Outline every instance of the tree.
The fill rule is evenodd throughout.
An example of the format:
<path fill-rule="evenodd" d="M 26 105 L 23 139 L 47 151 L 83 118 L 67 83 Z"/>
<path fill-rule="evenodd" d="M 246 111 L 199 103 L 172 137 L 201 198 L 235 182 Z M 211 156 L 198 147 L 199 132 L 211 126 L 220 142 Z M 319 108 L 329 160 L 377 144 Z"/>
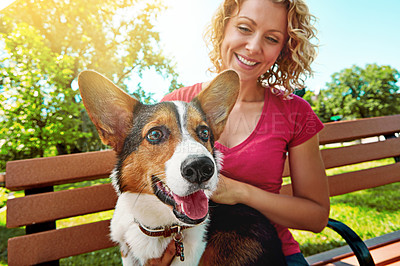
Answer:
<path fill-rule="evenodd" d="M 160 0 L 85 0 L 45 0 L 39 1 L 19 0 L 0 13 L 0 41 L 4 46 L 4 52 L 0 54 L 1 73 L 0 78 L 1 105 L 0 110 L 0 161 L 92 150 L 99 149 L 101 145 L 96 133 L 84 110 L 78 91 L 71 88 L 79 72 L 84 69 L 94 69 L 106 75 L 119 86 L 126 89 L 130 78 L 133 73 L 141 76 L 144 71 L 151 69 L 171 82 L 170 91 L 180 86 L 171 60 L 165 57 L 159 44 L 159 35 L 153 24 L 159 13 L 165 9 Z M 150 102 L 150 95 L 145 93 L 138 84 L 132 94 L 146 102 Z"/>
<path fill-rule="evenodd" d="M 395 69 L 389 66 L 379 66 L 375 64 L 368 64 L 364 69 L 357 66 L 343 70 L 332 75 L 332 81 L 327 84 L 327 89 L 321 90 L 316 106 L 316 111 L 320 119 L 327 123 L 332 116 L 340 116 L 344 119 L 352 119 L 391 115 L 400 113 L 400 89 L 397 84 L 400 76 L 399 72 Z"/>

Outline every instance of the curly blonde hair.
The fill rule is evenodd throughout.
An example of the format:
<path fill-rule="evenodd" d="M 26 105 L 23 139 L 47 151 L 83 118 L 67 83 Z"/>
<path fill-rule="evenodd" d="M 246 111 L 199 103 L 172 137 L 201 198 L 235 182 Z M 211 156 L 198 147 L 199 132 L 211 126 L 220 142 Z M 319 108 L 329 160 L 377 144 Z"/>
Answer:
<path fill-rule="evenodd" d="M 279 3 L 285 6 L 288 12 L 288 22 L 287 31 L 289 37 L 274 65 L 264 74 L 258 79 L 262 86 L 269 86 L 274 92 L 278 91 L 277 88 L 282 89 L 285 96 L 287 96 L 295 90 L 304 88 L 304 82 L 306 77 L 312 75 L 311 63 L 313 62 L 317 54 L 317 45 L 312 43 L 311 40 L 316 39 L 316 29 L 314 25 L 316 18 L 310 14 L 309 10 L 304 0 L 269 0 L 275 3 Z M 211 22 L 204 33 L 204 38 L 210 49 L 209 54 L 210 59 L 214 66 L 208 70 L 218 73 L 222 71 L 221 54 L 221 45 L 224 38 L 225 28 L 230 18 L 236 15 L 235 10 L 239 13 L 239 9 L 245 0 L 225 0 L 217 10 Z"/>

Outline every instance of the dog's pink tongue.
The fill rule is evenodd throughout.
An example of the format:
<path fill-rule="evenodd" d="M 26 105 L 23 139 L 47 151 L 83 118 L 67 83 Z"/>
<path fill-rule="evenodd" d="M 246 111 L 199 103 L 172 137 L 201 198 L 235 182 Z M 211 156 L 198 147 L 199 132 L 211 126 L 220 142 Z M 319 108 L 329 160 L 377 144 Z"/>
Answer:
<path fill-rule="evenodd" d="M 192 194 L 187 196 L 181 197 L 177 195 L 173 195 L 174 199 L 178 205 L 182 208 L 181 211 L 185 213 L 188 217 L 194 220 L 202 219 L 203 218 L 207 215 L 208 211 L 208 199 L 203 191 L 200 190 Z"/>

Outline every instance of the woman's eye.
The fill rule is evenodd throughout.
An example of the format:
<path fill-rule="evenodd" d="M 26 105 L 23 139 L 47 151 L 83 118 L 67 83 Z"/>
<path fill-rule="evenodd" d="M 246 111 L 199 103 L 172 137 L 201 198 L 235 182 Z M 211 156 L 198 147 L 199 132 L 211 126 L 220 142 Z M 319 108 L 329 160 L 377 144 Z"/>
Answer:
<path fill-rule="evenodd" d="M 276 38 L 270 37 L 266 37 L 267 40 L 274 43 L 279 43 L 279 42 Z"/>
<path fill-rule="evenodd" d="M 151 129 L 146 136 L 146 138 L 150 143 L 154 144 L 158 143 L 162 140 L 164 135 L 162 131 L 163 130 L 157 129 Z"/>
<path fill-rule="evenodd" d="M 201 140 L 205 142 L 207 142 L 209 140 L 210 136 L 210 132 L 208 128 L 206 127 L 202 127 L 198 129 L 198 135 Z"/>
<path fill-rule="evenodd" d="M 239 31 L 244 32 L 246 33 L 252 31 L 250 29 L 244 26 L 238 26 L 237 29 L 238 27 Z"/>

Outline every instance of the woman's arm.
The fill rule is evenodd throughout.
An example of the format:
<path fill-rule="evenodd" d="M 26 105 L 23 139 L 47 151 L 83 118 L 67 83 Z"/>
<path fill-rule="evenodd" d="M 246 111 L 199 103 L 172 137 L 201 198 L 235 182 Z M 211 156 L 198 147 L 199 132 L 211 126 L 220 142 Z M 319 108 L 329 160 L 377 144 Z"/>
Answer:
<path fill-rule="evenodd" d="M 328 185 L 322 158 L 321 159 L 318 143 L 318 134 L 307 141 L 299 145 L 289 149 L 289 159 L 293 191 L 292 195 L 278 194 L 271 193 L 245 183 L 240 182 L 221 176 L 221 180 L 217 190 L 212 197 L 212 201 L 225 204 L 234 204 L 241 203 L 256 209 L 262 213 L 272 221 L 283 226 L 290 228 L 320 232 L 326 225 L 328 221 L 330 207 Z"/>

